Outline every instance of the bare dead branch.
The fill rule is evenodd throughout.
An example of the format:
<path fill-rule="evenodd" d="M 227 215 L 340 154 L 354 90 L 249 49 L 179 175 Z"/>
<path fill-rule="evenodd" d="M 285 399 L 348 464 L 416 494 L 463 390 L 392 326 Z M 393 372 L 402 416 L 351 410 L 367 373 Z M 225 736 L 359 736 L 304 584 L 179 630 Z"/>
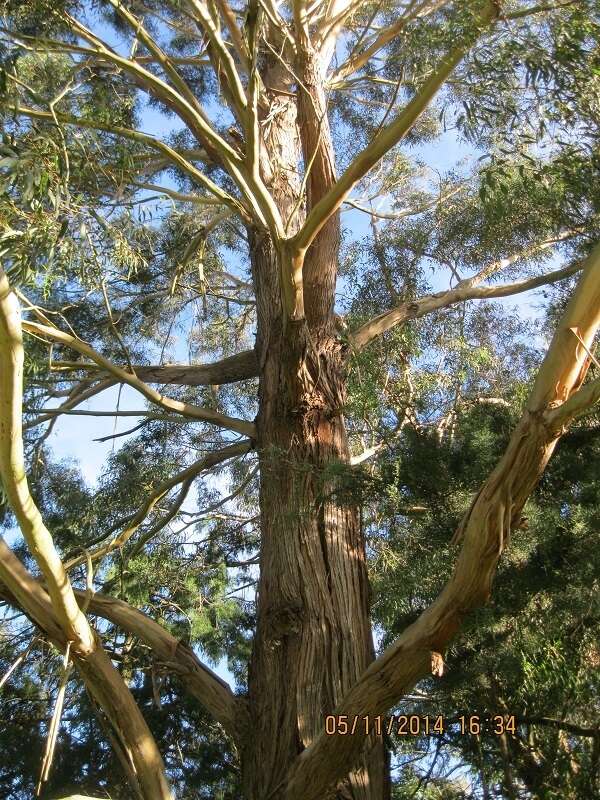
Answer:
<path fill-rule="evenodd" d="M 71 393 L 69 398 L 56 409 L 50 409 L 34 420 L 24 425 L 22 429 L 27 430 L 54 419 L 60 415 L 70 412 L 83 402 L 93 397 L 116 384 L 116 380 L 112 378 L 106 378 L 86 388 L 82 387 Z"/>

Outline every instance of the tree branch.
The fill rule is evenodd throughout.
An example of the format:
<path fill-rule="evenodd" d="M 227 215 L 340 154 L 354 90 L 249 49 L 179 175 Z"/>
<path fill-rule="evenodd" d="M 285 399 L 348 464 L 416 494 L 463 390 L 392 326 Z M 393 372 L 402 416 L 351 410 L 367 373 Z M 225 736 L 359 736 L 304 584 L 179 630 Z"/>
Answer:
<path fill-rule="evenodd" d="M 121 600 L 96 593 L 91 599 L 89 607 L 90 612 L 110 621 L 125 631 L 135 636 L 148 645 L 161 663 L 181 678 L 185 687 L 238 742 L 247 722 L 245 706 L 231 691 L 227 683 L 201 662 L 192 649 L 177 639 L 160 625 L 145 614 Z M 84 602 L 85 592 L 76 592 L 79 602 Z"/>
<path fill-rule="evenodd" d="M 241 154 L 217 133 L 184 82 L 183 94 L 145 68 L 138 62 L 121 56 L 73 16 L 65 13 L 63 17 L 73 31 L 93 46 L 87 52 L 92 57 L 100 56 L 124 70 L 142 90 L 146 91 L 173 110 L 188 127 L 215 163 L 222 164 L 249 203 L 256 219 L 261 226 L 268 228 L 275 240 L 283 238 L 283 228 L 277 207 L 262 181 L 252 169 L 248 169 Z M 245 120 L 247 101 L 232 58 L 212 21 L 204 3 L 197 0 L 188 0 L 196 12 L 211 41 L 212 47 L 217 49 L 218 59 L 224 64 L 229 88 L 233 88 L 233 109 L 241 119 Z M 174 82 L 181 82 L 176 68 L 168 63 L 168 58 L 146 32 L 146 45 L 160 61 Z M 122 6 L 119 0 L 109 0 L 136 33 L 142 29 L 141 23 Z M 69 51 L 69 43 L 53 42 L 53 46 Z M 198 171 L 204 185 L 212 184 L 214 193 L 214 184 Z M 74 45 L 76 52 L 83 53 L 87 49 Z M 243 208 L 239 202 L 236 207 L 239 214 Z M 87 127 L 104 128 L 88 123 Z M 217 63 L 214 68 L 219 76 L 219 69 Z M 112 126 L 107 126 L 109 133 Z M 248 217 L 247 212 L 241 216 Z"/>
<path fill-rule="evenodd" d="M 55 409 L 51 409 L 34 420 L 24 425 L 22 429 L 27 430 L 54 419 L 58 416 L 72 410 L 82 403 L 116 384 L 116 380 L 112 378 L 107 378 L 91 385 L 87 388 L 70 395 L 68 399 Z"/>
<path fill-rule="evenodd" d="M 183 364 L 149 365 L 134 365 L 135 374 L 143 381 L 151 383 L 190 386 L 222 385 L 250 379 L 259 376 L 259 367 L 254 350 L 247 350 L 212 363 L 187 365 Z M 91 370 L 95 371 L 99 369 L 97 363 L 69 361 L 55 361 L 52 365 L 52 369 L 85 370 Z M 116 382 L 110 379 L 111 386 Z"/>
<path fill-rule="evenodd" d="M 206 149 L 215 161 L 224 163 L 227 168 L 241 161 L 239 154 L 215 131 L 196 99 L 184 82 L 184 96 L 177 90 L 135 61 L 121 56 L 78 20 L 69 14 L 64 14 L 64 18 L 75 33 L 92 45 L 91 55 L 98 54 L 122 69 L 131 76 L 140 88 L 150 93 L 177 114 Z M 178 72 L 166 62 L 166 57 L 146 33 L 146 46 L 153 51 L 154 55 L 161 58 L 161 64 L 169 76 L 177 82 Z M 119 6 L 121 14 L 135 33 L 143 37 L 141 23 L 114 0 L 108 0 L 115 7 Z"/>
<path fill-rule="evenodd" d="M 541 286 L 559 281 L 576 273 L 582 269 L 582 263 L 575 264 L 540 276 L 508 284 L 485 286 L 472 285 L 470 279 L 459 283 L 455 288 L 425 296 L 412 302 L 405 302 L 388 311 L 384 312 L 365 324 L 349 335 L 350 342 L 356 350 L 361 350 L 375 338 L 396 326 L 409 320 L 419 318 L 439 309 L 446 308 L 459 302 L 476 299 L 486 299 L 510 296 L 537 288 Z"/>
<path fill-rule="evenodd" d="M 443 59 L 439 67 L 427 80 L 416 95 L 391 123 L 375 136 L 371 142 L 354 160 L 329 191 L 312 209 L 308 215 L 304 225 L 289 243 L 301 255 L 306 251 L 321 229 L 349 195 L 353 188 L 386 153 L 403 139 L 416 123 L 445 82 L 469 50 L 472 43 L 470 42 L 454 49 Z M 494 0 L 486 0 L 483 8 L 474 22 L 474 26 L 478 31 L 488 26 L 498 18 L 498 8 Z"/>
<path fill-rule="evenodd" d="M 0 475 L 6 496 L 29 548 L 44 577 L 50 600 L 29 574 L 2 540 L 0 544 L 0 575 L 33 618 L 59 645 L 69 643 L 73 659 L 91 692 L 129 752 L 139 788 L 145 796 L 163 800 L 173 800 L 166 778 L 164 764 L 148 727 L 123 679 L 103 649 L 100 639 L 90 626 L 83 611 L 79 607 L 59 554 L 29 491 L 24 462 L 22 432 L 22 385 L 24 354 L 18 300 L 10 287 L 4 271 L 0 268 Z"/>
<path fill-rule="evenodd" d="M 191 8 L 209 39 L 212 47 L 212 57 L 215 73 L 219 75 L 219 65 L 223 65 L 222 69 L 238 116 L 242 118 L 246 109 L 247 98 L 233 59 L 210 15 L 205 0 L 187 0 L 187 5 Z M 215 64 L 215 57 L 220 63 Z"/>
<path fill-rule="evenodd" d="M 46 527 L 29 491 L 25 466 L 22 435 L 22 392 L 24 352 L 18 300 L 10 287 L 5 273 L 0 266 L 0 475 L 8 501 L 29 548 L 45 578 L 54 611 L 68 640 L 73 640 L 84 654 L 92 652 L 95 647 L 94 637 L 76 601 L 63 564 Z"/>
<path fill-rule="evenodd" d="M 463 185 L 455 187 L 436 198 L 412 209 L 405 209 L 397 211 L 384 212 L 375 210 L 364 206 L 350 198 L 344 199 L 344 204 L 348 205 L 355 209 L 367 214 L 371 217 L 386 220 L 397 220 L 419 215 L 430 210 L 456 194 L 462 190 Z"/>
<path fill-rule="evenodd" d="M 410 21 L 431 13 L 445 2 L 433 2 L 429 9 L 426 2 L 418 3 L 414 11 L 399 18 L 396 22 L 380 31 L 370 45 L 365 48 L 356 49 L 332 77 L 330 81 L 331 88 L 335 88 L 349 75 L 355 72 L 363 66 L 386 45 L 396 37 Z"/>
<path fill-rule="evenodd" d="M 203 111 L 195 95 L 179 73 L 170 57 L 165 53 L 143 25 L 141 20 L 134 15 L 118 0 L 107 0 L 117 13 L 130 27 L 137 37 L 154 57 L 170 80 L 173 86 L 183 101 L 187 102 L 198 113 L 207 121 Z"/>
<path fill-rule="evenodd" d="M 57 120 L 62 123 L 78 127 L 98 130 L 145 144 L 162 153 L 169 163 L 179 168 L 193 180 L 206 189 L 223 203 L 241 215 L 243 219 L 250 220 L 250 214 L 240 201 L 234 198 L 222 189 L 182 156 L 179 152 L 163 142 L 149 135 L 137 130 L 114 125 L 103 124 L 99 122 L 57 112 L 52 113 L 17 105 L 8 107 L 14 114 L 20 114 L 36 119 L 43 119 L 55 124 Z"/>
<path fill-rule="evenodd" d="M 569 7 L 577 3 L 577 0 L 567 0 L 566 2 L 551 4 L 541 4 L 533 6 L 513 12 L 507 14 L 504 18 L 509 20 L 518 19 L 526 17 L 547 11 L 554 11 Z"/>
<path fill-rule="evenodd" d="M 49 596 L 40 583 L 34 579 L 6 543 L 3 537 L 0 537 L 0 580 L 5 586 L 0 585 L 0 590 L 4 595 L 8 589 L 9 594 L 7 598 L 10 602 L 15 602 L 25 613 L 53 642 L 56 646 L 62 649 L 66 643 L 65 635 L 55 614 Z"/>
<path fill-rule="evenodd" d="M 146 182 L 134 181 L 131 185 L 137 189 L 142 189 L 164 195 L 169 198 L 180 202 L 191 203 L 198 205 L 220 205 L 219 201 L 199 195 L 193 195 L 177 191 L 168 187 Z"/>
<path fill-rule="evenodd" d="M 570 424 L 574 419 L 592 410 L 593 406 L 600 401 L 600 377 L 585 385 L 575 393 L 565 402 L 556 408 L 551 410 L 546 413 L 546 419 L 548 423 L 553 426 L 562 426 Z"/>
<path fill-rule="evenodd" d="M 346 21 L 352 14 L 360 8 L 361 4 L 361 0 L 334 0 L 326 4 L 326 11 L 323 17 L 317 26 L 317 35 L 319 42 L 318 46 L 321 68 L 324 73 L 330 63 L 338 37 L 341 32 Z"/>
<path fill-rule="evenodd" d="M 511 266 L 519 261 L 527 259 L 554 246 L 559 243 L 583 233 L 581 230 L 568 229 L 549 239 L 538 242 L 511 256 L 492 262 L 482 269 L 475 275 L 464 282 L 465 285 L 474 286 L 480 284 L 481 282 Z"/>
<path fill-rule="evenodd" d="M 169 411 L 177 413 L 190 418 L 200 420 L 241 433 L 252 438 L 255 434 L 255 427 L 253 423 L 238 419 L 229 417 L 209 409 L 196 406 L 166 397 L 150 387 L 139 378 L 114 364 L 100 354 L 89 345 L 81 340 L 56 328 L 29 321 L 23 321 L 23 329 L 29 333 L 33 333 L 72 348 L 93 361 L 120 381 L 130 386 L 138 391 L 151 402 Z"/>
<path fill-rule="evenodd" d="M 213 385 L 222 385 L 250 379 L 259 376 L 259 367 L 254 350 L 247 350 L 213 363 L 193 365 L 165 365 L 143 366 L 135 365 L 136 374 L 143 380 L 154 383 L 190 386 Z"/>
<path fill-rule="evenodd" d="M 232 458 L 248 453 L 253 448 L 250 441 L 242 441 L 210 453 L 195 462 L 191 465 L 160 484 L 150 495 L 139 510 L 129 521 L 126 528 L 109 542 L 98 549 L 72 559 L 65 564 L 65 569 L 70 570 L 86 562 L 89 557 L 94 561 L 125 545 L 152 511 L 156 504 L 176 486 L 183 483 L 187 494 L 191 484 L 199 473 Z"/>
<path fill-rule="evenodd" d="M 250 60 L 247 47 L 237 23 L 233 12 L 227 0 L 215 0 L 223 17 L 231 38 L 232 43 L 243 67 L 247 74 L 250 72 Z"/>

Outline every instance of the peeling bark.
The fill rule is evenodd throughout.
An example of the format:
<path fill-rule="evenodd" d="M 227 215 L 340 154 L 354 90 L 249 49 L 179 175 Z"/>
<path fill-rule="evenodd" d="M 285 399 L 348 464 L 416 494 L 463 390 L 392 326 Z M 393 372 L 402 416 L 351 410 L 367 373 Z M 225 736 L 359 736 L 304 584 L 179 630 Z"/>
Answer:
<path fill-rule="evenodd" d="M 342 409 L 345 402 L 347 351 L 336 335 L 332 317 L 339 244 L 339 221 L 336 214 L 303 259 L 302 281 L 296 287 L 308 303 L 306 317 L 297 316 L 298 304 L 287 307 L 280 253 L 266 235 L 250 231 L 251 257 L 258 315 L 257 352 L 260 370 L 257 442 L 260 464 L 261 552 L 257 607 L 258 621 L 250 667 L 248 704 L 252 729 L 241 755 L 245 797 L 252 800 L 275 797 L 295 759 L 317 738 L 326 717 L 374 657 L 369 614 L 369 590 L 364 547 L 357 507 L 335 496 L 335 480 L 328 471 L 334 464 L 350 462 Z M 268 152 L 275 153 L 270 187 L 285 219 L 294 213 L 291 232 L 300 224 L 304 209 L 298 206 L 299 177 L 282 166 L 297 161 L 301 144 L 306 162 L 317 150 L 308 184 L 308 203 L 315 201 L 335 176 L 328 126 L 317 123 L 310 97 L 301 108 L 302 143 L 296 127 L 295 109 L 287 97 L 285 110 L 268 133 Z M 332 796 L 357 800 L 379 800 L 385 796 L 386 774 L 382 741 L 372 740 L 371 750 L 340 784 Z M 285 77 L 280 73 L 269 75 L 269 86 Z M 327 171 L 327 184 L 320 183 Z"/>
<path fill-rule="evenodd" d="M 252 723 L 252 739 L 245 762 L 246 796 L 258 800 L 273 794 L 300 752 L 311 745 L 323 727 L 324 719 L 373 658 L 369 611 L 369 590 L 364 548 L 357 507 L 336 497 L 335 479 L 327 474 L 333 463 L 348 463 L 349 455 L 343 418 L 345 359 L 343 348 L 332 335 L 309 330 L 305 321 L 287 323 L 287 336 L 274 340 L 273 331 L 283 324 L 273 325 L 271 317 L 268 352 L 260 351 L 265 361 L 260 386 L 261 411 L 257 420 L 257 445 L 261 467 L 261 574 L 258 592 L 258 624 L 250 667 L 249 706 Z M 383 798 L 385 777 L 382 742 L 372 741 L 370 751 L 333 796 L 341 798 Z"/>

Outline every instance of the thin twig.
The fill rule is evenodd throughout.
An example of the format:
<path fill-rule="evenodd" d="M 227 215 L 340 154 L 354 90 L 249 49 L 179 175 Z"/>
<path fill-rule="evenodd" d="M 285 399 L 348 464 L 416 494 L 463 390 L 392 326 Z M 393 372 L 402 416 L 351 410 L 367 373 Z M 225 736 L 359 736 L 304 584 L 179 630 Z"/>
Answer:
<path fill-rule="evenodd" d="M 40 777 L 36 791 L 36 797 L 40 796 L 43 786 L 48 780 L 53 761 L 60 722 L 62 714 L 67 683 L 72 669 L 72 665 L 70 659 L 70 654 L 71 642 L 68 640 L 63 659 L 63 666 L 61 680 L 47 737 L 46 746 Z"/>

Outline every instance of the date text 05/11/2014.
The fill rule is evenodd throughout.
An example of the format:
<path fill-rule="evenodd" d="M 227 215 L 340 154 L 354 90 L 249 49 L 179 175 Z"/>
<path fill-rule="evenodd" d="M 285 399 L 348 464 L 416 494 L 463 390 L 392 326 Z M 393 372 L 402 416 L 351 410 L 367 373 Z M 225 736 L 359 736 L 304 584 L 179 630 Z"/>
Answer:
<path fill-rule="evenodd" d="M 449 718 L 443 716 L 395 715 L 391 717 L 362 715 L 328 715 L 325 719 L 325 731 L 327 735 L 349 735 L 362 734 L 367 736 L 384 734 L 406 736 L 440 735 L 451 728 L 463 735 L 478 735 L 485 732 L 501 736 L 508 733 L 516 734 L 516 720 L 514 715 L 497 714 L 492 716 L 465 715 Z"/>

